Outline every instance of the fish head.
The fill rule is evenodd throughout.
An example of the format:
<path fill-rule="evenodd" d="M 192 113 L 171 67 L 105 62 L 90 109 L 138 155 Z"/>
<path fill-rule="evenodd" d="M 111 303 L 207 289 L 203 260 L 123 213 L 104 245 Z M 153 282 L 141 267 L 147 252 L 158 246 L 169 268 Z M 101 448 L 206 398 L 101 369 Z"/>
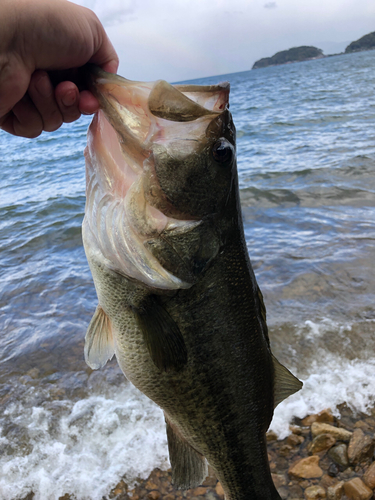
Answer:
<path fill-rule="evenodd" d="M 89 74 L 90 88 L 99 101 L 101 109 L 95 116 L 88 132 L 88 145 L 85 152 L 86 160 L 87 184 L 86 222 L 103 255 L 119 267 L 119 260 L 123 260 L 123 255 L 140 251 L 145 263 L 145 243 L 152 237 L 159 236 L 170 228 L 178 226 L 192 227 L 208 216 L 224 213 L 236 174 L 235 128 L 228 107 L 229 87 L 227 83 L 211 86 L 177 85 L 173 86 L 162 80 L 150 83 L 133 82 L 93 67 Z M 127 269 L 123 270 L 124 274 L 138 278 Z M 125 237 L 128 243 L 120 245 L 120 240 Z"/>

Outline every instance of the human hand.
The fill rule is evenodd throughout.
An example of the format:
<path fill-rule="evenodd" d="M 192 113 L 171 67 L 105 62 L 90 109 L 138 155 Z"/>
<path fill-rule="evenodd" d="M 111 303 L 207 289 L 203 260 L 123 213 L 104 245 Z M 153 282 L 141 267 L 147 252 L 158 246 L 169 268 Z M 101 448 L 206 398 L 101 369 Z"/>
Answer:
<path fill-rule="evenodd" d="M 88 62 L 95 63 L 106 71 L 116 73 L 118 66 L 118 57 L 100 22 L 94 13 L 88 9 L 64 0 L 0 0 L 0 128 L 14 135 L 32 138 L 37 137 L 43 131 L 53 131 L 60 127 L 63 122 L 68 123 L 78 119 L 82 113 L 91 114 L 98 110 L 99 104 L 95 97 L 87 90 L 80 91 L 72 81 L 62 81 L 54 89 L 47 71 L 62 70 L 80 67 Z"/>

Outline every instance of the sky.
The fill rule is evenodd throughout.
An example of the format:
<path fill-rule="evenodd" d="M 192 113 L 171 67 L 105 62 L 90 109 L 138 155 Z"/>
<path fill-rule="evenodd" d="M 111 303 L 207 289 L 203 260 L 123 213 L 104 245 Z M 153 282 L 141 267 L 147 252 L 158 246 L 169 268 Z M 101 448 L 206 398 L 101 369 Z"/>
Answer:
<path fill-rule="evenodd" d="M 255 61 L 263 57 L 268 57 L 279 51 L 302 45 L 312 45 L 322 49 L 327 54 L 343 51 L 349 43 L 375 30 L 375 0 L 84 0 L 74 0 L 79 4 L 91 8 L 96 13 L 103 24 L 120 58 L 119 74 L 131 80 L 151 81 L 161 79 L 173 82 L 249 70 Z"/>

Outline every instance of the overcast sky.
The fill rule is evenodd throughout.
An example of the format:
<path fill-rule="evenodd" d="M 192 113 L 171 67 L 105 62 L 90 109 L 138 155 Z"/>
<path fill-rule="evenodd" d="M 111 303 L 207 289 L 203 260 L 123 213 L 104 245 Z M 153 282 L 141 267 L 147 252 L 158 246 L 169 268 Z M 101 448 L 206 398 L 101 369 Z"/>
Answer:
<path fill-rule="evenodd" d="M 177 0 L 74 0 L 78 3 L 94 10 L 104 25 L 120 57 L 119 74 L 131 80 L 155 80 L 161 78 L 172 82 L 248 70 L 258 58 L 271 56 L 278 51 L 301 45 L 313 45 L 323 49 L 326 54 L 342 51 L 348 43 L 370 32 L 375 30 L 375 0 Z"/>

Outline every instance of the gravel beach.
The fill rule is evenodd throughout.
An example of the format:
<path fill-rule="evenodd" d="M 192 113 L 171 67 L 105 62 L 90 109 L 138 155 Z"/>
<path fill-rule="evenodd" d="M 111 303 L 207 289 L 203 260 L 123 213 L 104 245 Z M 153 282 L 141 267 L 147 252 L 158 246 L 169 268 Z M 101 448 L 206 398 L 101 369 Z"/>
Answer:
<path fill-rule="evenodd" d="M 338 500 L 369 500 L 374 498 L 375 482 L 374 442 L 375 424 L 375 408 L 368 414 L 354 414 L 344 403 L 340 408 L 340 418 L 334 417 L 329 409 L 323 411 L 316 415 L 310 415 L 302 419 L 296 419 L 290 427 L 290 435 L 283 440 L 277 440 L 277 436 L 271 431 L 267 435 L 269 460 L 273 479 L 282 499 L 298 499 L 315 500 L 319 499 Z M 146 480 L 142 480 L 131 490 L 123 480 L 111 491 L 107 498 L 117 500 L 170 500 L 186 498 L 192 500 L 224 500 L 224 495 L 221 486 L 211 471 L 202 486 L 184 492 L 172 488 L 170 471 L 155 469 Z M 66 496 L 60 500 L 71 500 Z"/>

